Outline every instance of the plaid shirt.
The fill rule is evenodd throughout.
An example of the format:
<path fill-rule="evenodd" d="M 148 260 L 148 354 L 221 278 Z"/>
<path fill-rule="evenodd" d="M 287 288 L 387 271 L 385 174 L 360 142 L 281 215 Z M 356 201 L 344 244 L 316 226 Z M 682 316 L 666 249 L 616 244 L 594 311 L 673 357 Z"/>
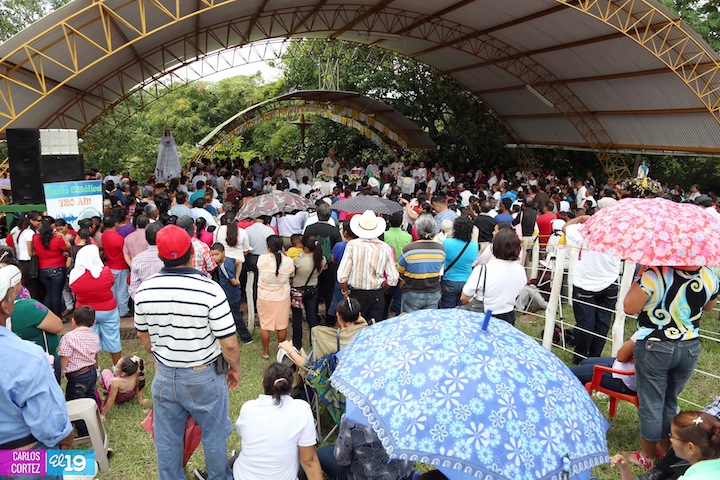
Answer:
<path fill-rule="evenodd" d="M 384 282 L 391 286 L 397 285 L 399 280 L 399 273 L 395 263 L 395 254 L 393 248 L 386 243 L 376 239 L 369 240 L 355 239 L 348 242 L 337 272 L 337 280 L 341 283 L 346 282 L 352 288 L 364 290 L 376 290 L 381 288 Z"/>
<path fill-rule="evenodd" d="M 69 357 L 66 373 L 72 373 L 88 366 L 93 366 L 96 361 L 96 356 L 100 349 L 100 341 L 98 336 L 91 328 L 80 326 L 62 336 L 60 342 L 58 353 L 60 357 Z"/>
<path fill-rule="evenodd" d="M 159 272 L 164 265 L 158 256 L 158 250 L 156 245 L 149 245 L 146 250 L 136 255 L 132 261 L 130 276 L 129 294 L 134 301 L 135 294 L 143 281 L 155 274 Z"/>
<path fill-rule="evenodd" d="M 720 420 L 720 397 L 717 397 L 714 402 L 708 406 L 703 410 L 704 412 L 715 416 L 719 418 Z"/>
<path fill-rule="evenodd" d="M 192 236 L 192 244 L 194 252 L 192 259 L 192 268 L 200 271 L 209 276 L 211 272 L 217 268 L 217 265 L 210 252 L 210 249 L 208 245 L 197 238 L 198 237 Z"/>

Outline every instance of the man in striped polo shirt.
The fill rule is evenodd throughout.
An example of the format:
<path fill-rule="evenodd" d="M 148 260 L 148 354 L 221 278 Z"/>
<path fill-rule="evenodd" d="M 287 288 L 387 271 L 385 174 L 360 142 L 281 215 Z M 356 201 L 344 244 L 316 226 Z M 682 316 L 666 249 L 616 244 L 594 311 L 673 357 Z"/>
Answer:
<path fill-rule="evenodd" d="M 440 281 L 446 254 L 444 246 L 432 240 L 435 233 L 436 222 L 430 214 L 421 214 L 416 221 L 415 226 L 419 240 L 408 244 L 403 248 L 401 256 L 398 260 L 398 269 L 401 280 L 402 301 L 401 312 L 410 313 L 418 310 L 436 308 L 441 297 L 441 286 Z"/>
<path fill-rule="evenodd" d="M 158 253 L 165 267 L 141 284 L 135 296 L 135 326 L 142 344 L 157 360 L 157 368 L 152 387 L 156 449 L 160 480 L 184 478 L 182 465 L 184 428 L 188 414 L 195 419 L 203 431 L 203 445 L 209 479 L 231 479 L 233 474 L 226 463 L 227 449 L 226 439 L 233 429 L 228 414 L 228 391 L 237 388 L 239 381 L 239 346 L 235 335 L 236 328 L 225 294 L 219 285 L 191 266 L 193 249 L 190 237 L 184 229 L 169 224 L 158 232 L 156 238 Z"/>

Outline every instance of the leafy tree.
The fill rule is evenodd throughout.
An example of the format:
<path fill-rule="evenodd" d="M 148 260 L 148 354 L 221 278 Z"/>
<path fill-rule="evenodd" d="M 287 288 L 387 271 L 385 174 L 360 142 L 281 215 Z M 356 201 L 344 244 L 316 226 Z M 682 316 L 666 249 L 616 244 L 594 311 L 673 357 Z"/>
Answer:
<path fill-rule="evenodd" d="M 659 0 L 663 4 L 685 21 L 698 33 L 702 36 L 715 51 L 720 51 L 720 0 Z"/>
<path fill-rule="evenodd" d="M 282 82 L 278 81 L 263 86 L 261 75 L 231 77 L 217 82 L 200 81 L 163 91 L 157 100 L 146 105 L 142 103 L 139 94 L 131 95 L 127 101 L 136 114 L 119 125 L 109 129 L 101 123 L 95 125 L 87 136 L 88 140 L 82 147 L 87 168 L 93 167 L 105 171 L 112 169 L 129 169 L 134 177 L 143 178 L 154 170 L 160 138 L 165 129 L 170 129 L 178 146 L 181 162 L 187 163 L 197 150 L 196 144 L 219 124 L 239 111 L 275 95 Z M 235 138 L 232 145 L 220 150 L 218 156 L 239 156 L 246 148 L 244 138 Z"/>
<path fill-rule="evenodd" d="M 69 0 L 0 0 L 0 42 L 3 42 L 24 28 L 52 11 L 69 2 Z"/>
<path fill-rule="evenodd" d="M 294 40 L 290 45 L 279 66 L 283 72 L 286 85 L 299 89 L 316 89 L 318 84 L 318 60 L 335 59 L 339 62 L 339 88 L 364 94 L 382 101 L 407 116 L 427 132 L 440 147 L 432 156 L 451 164 L 465 165 L 469 162 L 474 166 L 508 162 L 510 158 L 504 146 L 509 137 L 499 120 L 475 97 L 453 79 L 426 65 L 392 52 L 360 45 L 353 46 L 339 41 L 333 44 L 323 41 Z M 353 151 L 357 136 L 346 134 L 338 137 L 334 143 L 340 155 L 348 154 Z M 323 123 L 323 128 L 328 128 L 327 124 Z"/>

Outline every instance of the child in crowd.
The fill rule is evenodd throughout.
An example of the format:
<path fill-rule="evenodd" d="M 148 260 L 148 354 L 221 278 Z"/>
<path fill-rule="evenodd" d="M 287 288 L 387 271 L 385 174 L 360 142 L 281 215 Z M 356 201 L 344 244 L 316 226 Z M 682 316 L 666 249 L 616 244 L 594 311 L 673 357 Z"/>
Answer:
<path fill-rule="evenodd" d="M 120 404 L 130 401 L 137 396 L 138 402 L 142 405 L 146 405 L 149 401 L 142 395 L 142 390 L 145 385 L 144 370 L 144 361 L 140 358 L 136 356 L 129 357 L 124 356 L 117 362 L 112 371 L 108 369 L 104 369 L 100 375 L 100 382 L 105 398 L 105 402 L 101 412 L 101 418 L 104 420 L 112 407 L 115 403 Z"/>
<path fill-rule="evenodd" d="M 67 378 L 66 393 L 66 401 L 83 398 L 98 400 L 96 395 L 97 367 L 97 355 L 100 349 L 100 340 L 97 334 L 91 328 L 95 322 L 95 310 L 87 305 L 76 309 L 73 315 L 72 322 L 73 330 L 62 336 L 58 350 L 62 371 Z M 84 422 L 80 421 L 76 424 L 79 437 L 88 435 Z"/>
<path fill-rule="evenodd" d="M 242 260 L 226 257 L 224 246 L 220 243 L 214 243 L 211 247 L 211 253 L 218 266 L 217 272 L 218 276 L 218 282 L 226 294 L 235 323 L 237 332 L 241 340 L 246 344 L 252 343 L 252 338 L 244 321 L 240 306 L 241 297 L 241 293 L 239 277 L 242 269 Z"/>
<path fill-rule="evenodd" d="M 292 246 L 287 251 L 287 256 L 294 260 L 300 256 L 303 252 L 302 239 L 304 235 L 298 234 L 293 234 L 290 238 Z"/>
<path fill-rule="evenodd" d="M 212 233 L 207 230 L 207 219 L 201 217 L 196 220 L 196 237 L 200 240 L 208 245 L 209 248 L 212 245 L 214 237 Z"/>

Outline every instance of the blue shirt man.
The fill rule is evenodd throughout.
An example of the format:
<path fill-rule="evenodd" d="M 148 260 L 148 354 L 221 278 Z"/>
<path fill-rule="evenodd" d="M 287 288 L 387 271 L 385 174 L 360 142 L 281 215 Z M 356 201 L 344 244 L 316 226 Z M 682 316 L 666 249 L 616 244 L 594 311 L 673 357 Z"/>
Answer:
<path fill-rule="evenodd" d="M 46 355 L 41 348 L 34 344 L 21 339 L 6 327 L 6 322 L 13 312 L 15 298 L 19 289 L 21 274 L 17 267 L 10 265 L 0 266 L 0 349 L 0 443 L 0 449 L 6 450 L 23 448 L 41 450 L 70 448 L 74 437 L 68 414 L 65 400 Z M 62 477 L 48 476 L 37 477 L 29 476 L 16 477 L 26 480 L 37 478 L 53 479 Z"/>

